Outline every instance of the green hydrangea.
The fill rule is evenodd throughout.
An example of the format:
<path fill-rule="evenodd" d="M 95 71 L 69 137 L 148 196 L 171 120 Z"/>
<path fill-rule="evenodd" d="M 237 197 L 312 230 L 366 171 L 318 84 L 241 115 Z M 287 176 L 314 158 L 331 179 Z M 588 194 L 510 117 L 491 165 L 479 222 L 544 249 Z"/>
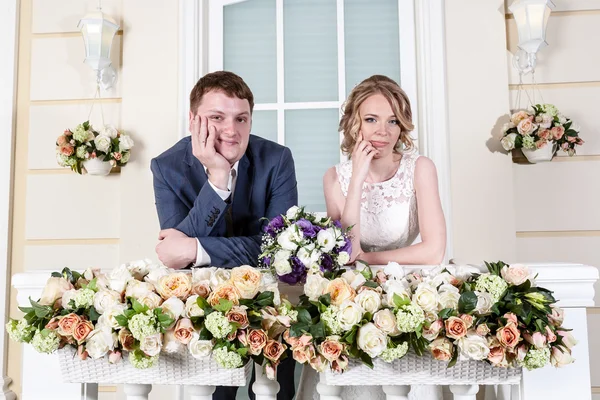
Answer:
<path fill-rule="evenodd" d="M 85 158 L 85 157 L 87 153 L 87 148 L 84 146 L 79 146 L 76 151 L 76 156 L 81 159 Z"/>
<path fill-rule="evenodd" d="M 73 299 L 75 304 L 75 308 L 87 308 L 92 306 L 94 301 L 95 292 L 93 290 L 85 288 L 87 289 L 81 289 L 77 291 Z"/>
<path fill-rule="evenodd" d="M 397 322 L 397 326 L 400 331 L 404 333 L 414 332 L 424 323 L 425 319 L 425 315 L 422 309 L 415 303 L 413 303 L 403 306 L 398 310 L 396 314 Z"/>
<path fill-rule="evenodd" d="M 82 124 L 78 125 L 73 133 L 73 137 L 76 141 L 81 142 L 86 142 L 88 137 L 88 133 L 83 126 Z"/>
<path fill-rule="evenodd" d="M 328 335 L 338 335 L 342 333 L 342 329 L 340 325 L 340 322 L 338 318 L 338 308 L 335 306 L 329 306 L 321 315 L 321 320 L 324 324 L 326 328 Z"/>
<path fill-rule="evenodd" d="M 556 117 L 558 114 L 558 110 L 555 105 L 549 104 L 545 104 L 541 105 L 542 112 L 549 114 L 553 117 Z"/>
<path fill-rule="evenodd" d="M 128 360 L 133 367 L 139 369 L 146 369 L 154 367 L 157 363 L 160 354 L 153 356 L 147 356 L 143 351 L 139 350 L 135 350 L 130 352 L 129 351 L 129 356 Z"/>
<path fill-rule="evenodd" d="M 216 362 L 222 367 L 228 369 L 232 369 L 239 368 L 243 365 L 243 361 L 241 356 L 236 352 L 228 351 L 226 347 L 222 347 L 213 351 L 213 356 Z"/>
<path fill-rule="evenodd" d="M 18 320 L 13 320 L 11 319 L 6 325 L 7 334 L 8 333 L 10 338 L 15 341 L 21 343 L 29 343 L 31 340 L 35 331 L 34 327 L 28 324 L 28 322 L 24 319 Z"/>
<path fill-rule="evenodd" d="M 524 135 L 522 139 L 522 144 L 523 148 L 530 149 L 536 148 L 535 147 L 535 142 L 534 138 L 528 135 Z"/>
<path fill-rule="evenodd" d="M 487 273 L 481 275 L 477 280 L 475 290 L 489 293 L 491 295 L 493 303 L 498 302 L 508 287 L 507 283 L 504 279 L 499 276 Z"/>
<path fill-rule="evenodd" d="M 393 362 L 393 361 L 402 357 L 407 353 L 408 349 L 408 342 L 405 342 L 399 345 L 394 348 L 388 348 L 381 353 L 380 358 L 389 363 Z"/>
<path fill-rule="evenodd" d="M 205 326 L 211 333 L 215 338 L 220 339 L 227 337 L 228 334 L 231 333 L 231 325 L 227 318 L 220 312 L 216 311 L 208 315 L 205 320 Z"/>
<path fill-rule="evenodd" d="M 31 344 L 36 351 L 40 353 L 44 353 L 48 354 L 52 353 L 58 349 L 60 343 L 60 339 L 57 333 L 52 330 L 45 329 L 41 331 L 36 331 L 31 342 Z"/>
<path fill-rule="evenodd" d="M 127 163 L 129 161 L 130 157 L 130 152 L 128 151 L 124 151 L 126 152 L 122 152 L 122 157 L 120 161 L 123 164 Z"/>
<path fill-rule="evenodd" d="M 522 365 L 529 370 L 541 368 L 548 364 L 550 360 L 550 351 L 549 347 L 538 349 L 531 347 L 527 353 L 524 360 L 523 359 Z"/>
<path fill-rule="evenodd" d="M 141 341 L 147 336 L 152 335 L 158 333 L 158 330 L 156 326 L 156 318 L 151 309 L 146 312 L 134 315 L 128 322 L 128 327 L 134 338 Z"/>

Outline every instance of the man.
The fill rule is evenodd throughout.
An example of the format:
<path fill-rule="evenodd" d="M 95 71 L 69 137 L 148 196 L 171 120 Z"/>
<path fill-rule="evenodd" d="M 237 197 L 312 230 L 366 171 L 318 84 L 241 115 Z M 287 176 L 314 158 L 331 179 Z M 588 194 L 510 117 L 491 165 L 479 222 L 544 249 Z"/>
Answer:
<path fill-rule="evenodd" d="M 233 72 L 219 71 L 203 76 L 191 91 L 189 121 L 191 136 L 183 139 L 151 162 L 151 169 L 153 174 L 156 205 L 161 229 L 156 250 L 159 259 L 170 268 L 179 269 L 191 266 L 204 266 L 233 267 L 245 264 L 257 265 L 264 217 L 271 218 L 284 213 L 292 206 L 297 204 L 297 186 L 293 158 L 288 148 L 250 134 L 254 101 L 252 92 L 243 80 Z M 291 400 L 294 395 L 293 376 L 294 362 L 291 356 L 278 366 L 278 378 L 281 387 L 277 400 Z M 212 399 L 226 400 L 235 398 L 237 388 L 219 387 Z"/>

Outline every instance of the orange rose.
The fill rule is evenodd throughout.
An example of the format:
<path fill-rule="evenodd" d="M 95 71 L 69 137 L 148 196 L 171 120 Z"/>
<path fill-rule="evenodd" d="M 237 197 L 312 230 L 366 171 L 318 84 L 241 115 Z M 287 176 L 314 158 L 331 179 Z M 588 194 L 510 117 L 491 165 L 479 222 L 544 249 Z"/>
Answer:
<path fill-rule="evenodd" d="M 208 300 L 209 304 L 212 306 L 218 305 L 221 299 L 225 299 L 231 301 L 235 306 L 239 305 L 240 294 L 236 287 L 229 283 L 225 283 L 220 285 L 209 295 Z"/>
<path fill-rule="evenodd" d="M 75 327 L 78 323 L 82 321 L 81 317 L 79 315 L 71 313 L 62 317 L 58 323 L 58 327 L 57 332 L 62 336 L 73 336 L 73 331 Z"/>
<path fill-rule="evenodd" d="M 290 331 L 288 328 L 283 334 L 283 339 L 293 348 L 295 348 L 297 345 L 299 341 L 300 340 L 296 337 L 291 337 L 290 335 Z"/>
<path fill-rule="evenodd" d="M 338 306 L 342 304 L 346 300 L 352 300 L 356 295 L 356 293 L 344 278 L 337 278 L 329 282 L 323 294 L 329 293 L 331 298 L 331 304 Z"/>
<path fill-rule="evenodd" d="M 177 297 L 185 301 L 190 294 L 192 286 L 192 279 L 190 274 L 183 272 L 179 272 L 177 273 L 172 273 L 159 277 L 157 284 L 157 290 L 163 299 L 168 299 L 171 297 Z"/>
<path fill-rule="evenodd" d="M 448 339 L 444 338 L 438 338 L 432 342 L 429 346 L 433 357 L 437 360 L 444 361 L 449 361 L 452 357 L 453 349 L 453 345 Z"/>
<path fill-rule="evenodd" d="M 463 314 L 459 315 L 460 320 L 461 319 L 465 322 L 466 326 L 467 329 L 471 328 L 471 327 L 473 324 L 473 316 L 468 314 Z"/>
<path fill-rule="evenodd" d="M 319 353 L 323 355 L 328 361 L 332 362 L 340 357 L 344 347 L 342 343 L 337 340 L 333 339 L 327 339 L 319 345 Z"/>
<path fill-rule="evenodd" d="M 131 333 L 128 329 L 124 328 L 119 331 L 118 338 L 119 343 L 120 343 L 123 350 L 128 351 L 134 351 L 135 339 Z"/>
<path fill-rule="evenodd" d="M 277 362 L 286 349 L 288 347 L 283 344 L 275 340 L 270 339 L 267 342 L 263 350 L 263 354 L 264 354 L 266 358 L 274 362 Z"/>
<path fill-rule="evenodd" d="M 493 365 L 499 365 L 505 360 L 506 356 L 504 348 L 500 344 L 496 338 L 490 344 L 490 351 L 487 358 Z"/>
<path fill-rule="evenodd" d="M 60 320 L 60 318 L 58 317 L 54 317 L 46 324 L 45 328 L 50 330 L 54 330 L 58 328 L 58 324 Z"/>
<path fill-rule="evenodd" d="M 247 337 L 249 348 L 249 353 L 252 355 L 259 355 L 262 350 L 265 346 L 267 342 L 268 338 L 266 333 L 262 330 L 258 329 L 250 329 L 248 333 Z"/>
<path fill-rule="evenodd" d="M 174 336 L 176 340 L 185 345 L 187 345 L 191 340 L 193 336 L 194 330 L 192 322 L 189 318 L 183 318 L 177 321 L 174 331 Z"/>
<path fill-rule="evenodd" d="M 455 339 L 459 339 L 467 334 L 467 325 L 463 319 L 456 317 L 449 317 L 445 322 L 446 333 L 449 338 Z"/>
<path fill-rule="evenodd" d="M 60 135 L 57 139 L 56 144 L 57 146 L 61 146 L 65 145 L 68 141 L 65 135 Z"/>
<path fill-rule="evenodd" d="M 249 322 L 246 310 L 242 307 L 238 306 L 234 306 L 229 312 L 227 312 L 226 316 L 229 322 L 240 324 L 238 329 L 245 329 L 249 326 Z"/>
<path fill-rule="evenodd" d="M 80 321 L 73 329 L 73 338 L 78 342 L 76 343 L 81 344 L 88 336 L 94 329 L 93 324 L 89 321 Z"/>
<path fill-rule="evenodd" d="M 514 322 L 510 321 L 507 324 L 507 325 L 497 330 L 496 336 L 498 340 L 503 347 L 513 348 L 519 343 L 520 337 L 520 333 L 517 327 Z"/>

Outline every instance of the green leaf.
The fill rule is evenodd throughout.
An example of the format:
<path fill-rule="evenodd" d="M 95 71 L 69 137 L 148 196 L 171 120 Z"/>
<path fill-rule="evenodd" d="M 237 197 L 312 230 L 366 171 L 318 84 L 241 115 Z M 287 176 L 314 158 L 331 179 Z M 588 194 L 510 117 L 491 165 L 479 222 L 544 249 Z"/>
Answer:
<path fill-rule="evenodd" d="M 406 305 L 408 305 L 410 304 L 410 300 L 408 297 L 404 296 L 399 296 L 398 294 L 394 293 L 393 298 L 394 305 L 398 308 L 400 308 Z"/>
<path fill-rule="evenodd" d="M 100 315 L 97 311 L 94 306 L 91 306 L 89 310 L 89 317 L 91 322 L 95 322 L 99 319 Z"/>
<path fill-rule="evenodd" d="M 266 291 L 261 293 L 256 297 L 255 304 L 261 307 L 273 306 L 275 304 L 273 303 L 274 297 L 274 292 L 270 291 Z"/>
<path fill-rule="evenodd" d="M 452 308 L 444 308 L 446 309 L 442 309 L 439 313 L 439 317 L 443 319 L 447 319 L 452 316 L 456 316 L 456 311 Z"/>
<path fill-rule="evenodd" d="M 116 316 L 115 317 L 116 321 L 118 322 L 120 326 L 125 327 L 128 325 L 128 318 L 124 315 L 118 315 Z"/>
<path fill-rule="evenodd" d="M 461 313 L 468 313 L 476 309 L 477 303 L 477 295 L 473 292 L 469 292 L 462 293 L 459 299 L 458 304 L 458 311 Z"/>
<path fill-rule="evenodd" d="M 245 357 L 249 354 L 248 353 L 249 349 L 245 347 L 241 347 L 243 348 L 238 348 L 236 351 L 240 356 Z"/>
<path fill-rule="evenodd" d="M 310 327 L 309 324 L 303 323 L 297 323 L 290 326 L 290 336 L 293 337 L 299 337 L 306 332 L 308 332 Z"/>
<path fill-rule="evenodd" d="M 342 339 L 347 343 L 351 344 L 355 344 L 356 335 L 357 335 L 358 328 L 356 325 L 352 327 L 352 329 L 345 334 L 343 335 Z"/>
<path fill-rule="evenodd" d="M 220 299 L 218 304 L 212 307 L 214 308 L 214 309 L 223 313 L 227 313 L 233 307 L 233 303 L 229 300 L 225 299 Z"/>
<path fill-rule="evenodd" d="M 367 266 L 362 270 L 360 272 L 366 280 L 368 280 L 372 279 L 373 275 L 372 271 L 370 267 L 371 266 Z"/>
<path fill-rule="evenodd" d="M 380 286 L 375 282 L 371 281 L 367 281 L 361 285 L 367 287 L 372 288 L 376 288 Z"/>
<path fill-rule="evenodd" d="M 447 366 L 447 368 L 451 368 L 452 367 L 456 364 L 458 356 L 458 352 L 457 349 L 453 347 L 453 352 L 452 357 Z"/>
<path fill-rule="evenodd" d="M 136 314 L 135 310 L 131 309 L 128 309 L 124 311 L 123 314 L 124 315 L 129 319 L 135 315 Z"/>
<path fill-rule="evenodd" d="M 45 318 L 51 315 L 53 311 L 51 306 L 46 306 L 42 305 L 35 301 L 33 301 L 30 297 L 30 302 L 31 304 L 36 317 L 41 318 Z"/>
<path fill-rule="evenodd" d="M 328 293 L 319 297 L 318 300 L 320 303 L 328 307 L 331 305 L 331 295 Z"/>
<path fill-rule="evenodd" d="M 132 306 L 135 313 L 145 313 L 147 310 L 148 312 L 148 307 L 138 302 L 137 299 L 133 299 Z"/>
<path fill-rule="evenodd" d="M 97 284 L 97 278 L 94 278 L 88 283 L 87 288 L 96 292 L 98 291 Z"/>
<path fill-rule="evenodd" d="M 53 277 L 60 277 L 58 278 L 62 277 L 62 274 L 59 272 L 54 272 L 50 275 Z"/>
<path fill-rule="evenodd" d="M 326 337 L 326 334 L 325 327 L 322 321 L 317 322 L 319 323 L 310 326 L 309 332 L 315 339 L 324 338 Z"/>
<path fill-rule="evenodd" d="M 20 306 L 17 308 L 21 311 L 26 314 L 31 312 L 34 311 L 33 307 L 22 307 Z"/>
<path fill-rule="evenodd" d="M 300 324 L 301 323 L 311 324 L 312 320 L 312 319 L 308 310 L 302 308 L 297 310 L 298 314 L 297 320 Z"/>
<path fill-rule="evenodd" d="M 205 328 L 203 328 L 199 333 L 199 339 L 202 340 L 212 340 L 213 338 L 212 334 Z"/>
<path fill-rule="evenodd" d="M 206 299 L 202 297 L 199 296 L 196 301 L 198 306 L 202 309 L 204 309 L 210 306 Z"/>
<path fill-rule="evenodd" d="M 366 353 L 362 351 L 360 353 L 360 358 L 363 364 L 367 365 L 369 368 L 373 369 L 373 362 L 371 357 Z"/>

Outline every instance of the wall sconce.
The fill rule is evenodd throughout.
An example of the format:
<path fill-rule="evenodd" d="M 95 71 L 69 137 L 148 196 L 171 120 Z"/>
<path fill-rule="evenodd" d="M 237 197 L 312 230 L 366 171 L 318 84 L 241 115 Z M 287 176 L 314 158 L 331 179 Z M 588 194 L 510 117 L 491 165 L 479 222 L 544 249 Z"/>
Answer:
<path fill-rule="evenodd" d="M 109 17 L 104 15 L 101 10 L 101 5 L 99 0 L 97 10 L 84 16 L 79 22 L 78 26 L 83 36 L 86 54 L 84 62 L 97 72 L 97 76 L 98 84 L 102 83 L 103 89 L 108 89 L 113 86 L 116 80 L 116 71 L 111 64 L 110 53 L 113 39 L 120 26 L 114 20 Z"/>
<path fill-rule="evenodd" d="M 509 8 L 513 15 L 517 26 L 519 38 L 518 46 L 520 49 L 515 55 L 513 59 L 514 66 L 522 74 L 526 74 L 534 70 L 536 65 L 536 54 L 539 50 L 548 45 L 545 39 L 547 24 L 551 11 L 556 6 L 549 0 L 515 0 Z"/>

